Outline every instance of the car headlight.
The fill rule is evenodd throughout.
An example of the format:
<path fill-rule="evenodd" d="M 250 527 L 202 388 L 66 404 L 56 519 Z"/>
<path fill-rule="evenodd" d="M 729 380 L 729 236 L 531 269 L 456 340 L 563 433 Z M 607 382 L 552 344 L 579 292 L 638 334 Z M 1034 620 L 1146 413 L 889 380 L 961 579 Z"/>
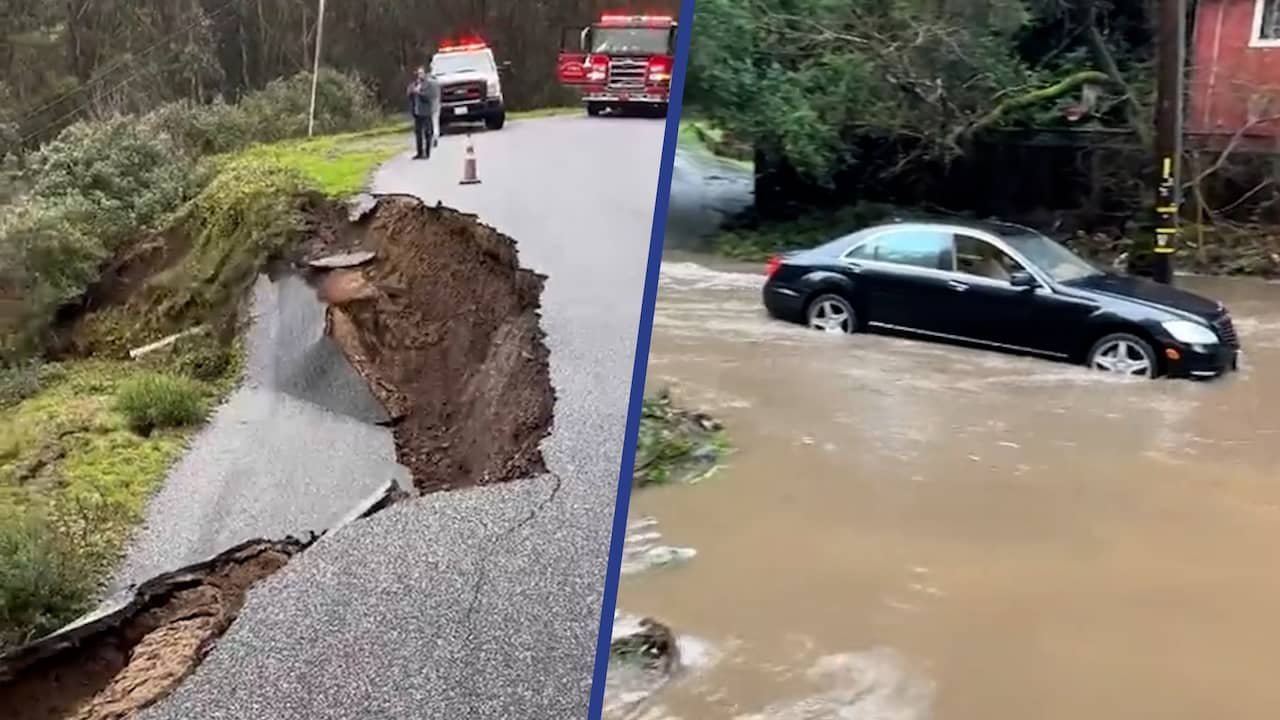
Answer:
<path fill-rule="evenodd" d="M 1162 323 L 1163 328 L 1176 340 L 1184 344 L 1199 345 L 1212 345 L 1220 343 L 1217 335 L 1210 329 L 1202 325 L 1188 321 L 1177 320 Z"/>
<path fill-rule="evenodd" d="M 500 88 L 499 83 L 495 80 L 487 80 L 487 92 L 489 96 L 494 97 L 500 96 Z"/>

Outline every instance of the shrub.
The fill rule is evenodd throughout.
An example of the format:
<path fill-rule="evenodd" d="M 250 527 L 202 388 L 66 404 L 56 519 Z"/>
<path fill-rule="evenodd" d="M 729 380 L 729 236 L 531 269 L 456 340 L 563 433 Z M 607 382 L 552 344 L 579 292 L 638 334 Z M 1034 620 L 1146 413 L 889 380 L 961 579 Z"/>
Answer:
<path fill-rule="evenodd" d="M 311 73 L 303 72 L 286 79 L 274 80 L 263 89 L 249 94 L 233 105 L 220 100 L 206 105 L 183 101 L 166 104 L 144 117 L 144 124 L 175 139 L 190 153 L 203 155 L 227 153 L 250 145 L 298 137 L 306 134 L 310 95 Z M 321 72 L 317 89 L 316 112 L 316 133 L 331 133 L 368 127 L 381 119 L 372 92 L 356 77 L 325 68 Z"/>
<path fill-rule="evenodd" d="M 7 508 L 0 516 L 0 653 L 60 628 L 86 611 L 95 588 L 94 574 L 74 547 L 60 536 L 45 516 L 30 509 Z"/>
<path fill-rule="evenodd" d="M 45 364 L 35 361 L 29 361 L 6 367 L 0 367 L 0 409 L 13 406 L 35 395 L 48 385 L 64 376 L 62 368 L 55 364 Z"/>
<path fill-rule="evenodd" d="M 121 117 L 74 124 L 34 155 L 30 175 L 35 179 L 30 194 L 38 199 L 71 198 L 93 210 L 89 215 L 80 217 L 85 231 L 112 252 L 124 241 L 147 229 L 153 229 L 192 193 L 193 159 L 166 134 L 154 132 L 133 118 Z"/>
<path fill-rule="evenodd" d="M 110 255 L 101 238 L 88 229 L 93 223 L 93 210 L 85 199 L 76 196 L 31 199 L 11 207 L 0 219 L 0 287 L 12 298 L 0 322 L 0 362 L 28 356 L 41 346 L 46 332 L 60 306 L 79 297 L 98 275 L 99 266 Z"/>
<path fill-rule="evenodd" d="M 156 429 L 184 427 L 199 423 L 205 418 L 206 408 L 203 394 L 199 385 L 189 379 L 167 374 L 147 373 L 129 379 L 122 383 L 116 395 L 116 408 L 125 418 L 130 428 L 145 436 Z"/>

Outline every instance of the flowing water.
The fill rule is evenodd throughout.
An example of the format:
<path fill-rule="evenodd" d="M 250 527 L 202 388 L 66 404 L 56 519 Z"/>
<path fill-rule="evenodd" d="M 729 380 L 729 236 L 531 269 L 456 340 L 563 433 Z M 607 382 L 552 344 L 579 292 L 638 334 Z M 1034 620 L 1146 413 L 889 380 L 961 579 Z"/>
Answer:
<path fill-rule="evenodd" d="M 1214 383 L 1115 380 L 1068 365 L 878 336 L 832 337 L 766 318 L 760 305 L 761 267 L 726 266 L 699 256 L 671 255 L 663 263 L 648 386 L 669 385 L 678 401 L 719 417 L 736 447 L 725 469 L 699 484 L 640 490 L 632 496 L 631 518 L 659 521 L 664 542 L 697 551 L 684 563 L 623 577 L 619 608 L 654 617 L 716 649 L 714 662 L 694 667 L 656 692 L 645 709 L 649 718 L 795 720 L 1068 720 L 1122 718 L 1273 720 L 1280 711 L 1280 551 L 1280 287 L 1252 280 L 1179 279 L 1179 283 L 1230 305 L 1247 352 L 1240 374 Z"/>

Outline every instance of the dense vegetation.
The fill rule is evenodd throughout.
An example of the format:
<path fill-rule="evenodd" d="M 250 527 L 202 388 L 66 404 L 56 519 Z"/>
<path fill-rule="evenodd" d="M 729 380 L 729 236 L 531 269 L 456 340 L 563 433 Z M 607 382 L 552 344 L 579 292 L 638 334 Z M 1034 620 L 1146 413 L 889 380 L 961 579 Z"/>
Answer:
<path fill-rule="evenodd" d="M 850 230 L 890 212 L 997 216 L 1039 227 L 1099 261 L 1112 262 L 1126 256 L 1139 270 L 1150 241 L 1154 187 L 1154 3 L 1099 0 L 701 0 L 697 5 L 686 95 L 686 130 L 700 129 L 687 121 L 690 113 L 717 132 L 701 139 L 735 158 L 750 147 L 755 165 L 754 209 L 713 242 L 720 251 L 751 259 Z M 1176 260 L 1180 268 L 1201 273 L 1280 275 L 1280 176 L 1274 172 L 1274 155 L 1242 148 L 1224 135 L 1225 148 L 1191 137 L 1184 153 L 1184 233 Z"/>
<path fill-rule="evenodd" d="M 230 104 L 278 79 L 311 70 L 317 27 L 315 0 L 66 0 L 7 0 L 0 15 L 0 159 L 16 146 L 28 147 L 49 138 L 73 121 L 119 112 L 139 113 L 168 102 L 183 100 L 199 106 L 221 99 Z M 569 99 L 555 82 L 554 69 L 561 28 L 583 26 L 602 11 L 677 9 L 676 0 L 545 0 L 541 2 L 487 2 L 483 0 L 370 0 L 368 2 L 328 2 L 323 35 L 323 63 L 363 79 L 383 107 L 401 111 L 408 70 L 427 61 L 440 40 L 472 32 L 483 34 L 512 68 L 503 89 L 513 110 L 543 107 Z"/>
<path fill-rule="evenodd" d="M 1147 134 L 1151 107 L 1150 30 L 1143 4 L 1095 0 L 875 0 L 702 0 L 697 6 L 687 90 L 687 105 L 769 156 L 784 158 L 800 172 L 822 184 L 856 158 L 855 135 L 912 138 L 912 155 L 901 159 L 901 165 L 959 154 L 975 131 L 1008 124 L 1067 125 L 1066 106 L 1080 103 L 1082 88 L 1095 84 L 1102 92 L 1086 122 L 1105 125 L 1128 125 Z"/>

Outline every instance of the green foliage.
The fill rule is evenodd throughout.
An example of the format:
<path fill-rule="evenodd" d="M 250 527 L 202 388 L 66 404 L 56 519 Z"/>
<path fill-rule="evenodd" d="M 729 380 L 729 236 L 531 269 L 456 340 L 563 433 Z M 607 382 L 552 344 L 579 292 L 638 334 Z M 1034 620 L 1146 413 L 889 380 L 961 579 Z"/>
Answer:
<path fill-rule="evenodd" d="M 59 365 L 42 363 L 38 361 L 26 361 L 14 365 L 0 368 L 0 410 L 11 407 L 37 394 L 45 387 L 63 377 L 63 369 Z"/>
<path fill-rule="evenodd" d="M 687 94 L 689 105 L 726 130 L 776 157 L 786 157 L 804 176 L 825 183 L 836 169 L 852 160 L 849 139 L 852 133 L 889 134 L 917 138 L 927 154 L 953 154 L 956 134 L 986 114 L 1010 91 L 1037 86 L 1041 79 L 1017 54 L 1016 41 L 1031 17 L 1023 0 L 980 0 L 968 3 L 939 3 L 922 0 L 753 0 L 706 0 L 697 4 L 697 42 L 692 45 Z"/>
<path fill-rule="evenodd" d="M 188 236 L 192 247 L 181 263 L 155 280 L 155 312 L 158 317 L 176 319 L 202 319 L 237 308 L 258 273 L 265 268 L 266 263 L 302 237 L 309 225 L 305 210 L 311 196 L 306 178 L 299 171 L 278 162 L 249 155 L 221 160 L 213 180 L 176 215 L 169 233 Z"/>
<path fill-rule="evenodd" d="M 85 557 L 62 536 L 44 513 L 0 508 L 0 653 L 56 630 L 86 611 L 96 586 L 94 574 L 86 564 Z"/>
<path fill-rule="evenodd" d="M 190 156 L 184 152 L 165 134 L 157 134 L 128 116 L 74 124 L 34 155 L 29 174 L 35 181 L 30 194 L 40 199 L 73 198 L 84 203 L 92 212 L 83 231 L 93 235 L 110 251 L 141 231 L 153 228 L 190 194 L 193 163 Z"/>
<path fill-rule="evenodd" d="M 675 406 L 666 391 L 644 400 L 633 473 L 633 483 L 639 487 L 676 482 L 695 482 L 713 471 L 728 451 L 728 443 L 719 424 L 705 415 L 684 410 Z"/>
<path fill-rule="evenodd" d="M 170 134 L 191 152 L 202 155 L 226 153 L 256 144 L 306 136 L 311 86 L 311 72 L 304 72 L 269 83 L 264 89 L 247 95 L 237 104 L 228 104 L 220 100 L 207 104 L 180 101 L 164 105 L 144 117 L 144 124 Z M 330 134 L 370 127 L 380 119 L 380 114 L 371 92 L 358 77 L 322 67 L 317 88 L 315 133 Z"/>
<path fill-rule="evenodd" d="M 157 429 L 180 428 L 198 424 L 205 418 L 207 410 L 201 388 L 189 379 L 172 375 L 147 373 L 129 378 L 120 385 L 116 398 L 116 408 L 125 418 L 130 428 L 145 436 Z"/>
<path fill-rule="evenodd" d="M 80 297 L 98 277 L 102 264 L 130 238 L 157 226 L 191 193 L 192 160 L 164 135 L 146 131 L 131 120 L 123 117 L 70 126 L 54 141 L 35 154 L 27 174 L 32 180 L 31 191 L 0 215 L 0 288 L 8 287 L 17 298 L 17 309 L 0 318 L 6 332 L 0 342 L 0 359 L 26 356 L 39 349 L 57 308 Z"/>
<path fill-rule="evenodd" d="M 345 199 L 366 189 L 372 174 L 376 168 L 406 148 L 408 129 L 401 132 L 399 128 L 385 128 L 375 130 L 257 146 L 239 155 L 240 162 L 258 162 L 295 170 L 302 175 L 307 186 L 331 198 Z"/>
<path fill-rule="evenodd" d="M 157 430 L 145 437 L 131 430 L 124 416 L 115 410 L 117 396 L 126 380 L 139 372 L 134 362 L 75 361 L 31 371 L 39 375 L 39 390 L 19 403 L 0 408 L 0 645 L 17 642 L 58 628 L 85 610 L 100 582 L 114 565 L 134 524 L 141 518 L 148 498 L 181 453 L 191 429 Z M 194 383 L 205 403 L 217 397 L 221 389 Z"/>

